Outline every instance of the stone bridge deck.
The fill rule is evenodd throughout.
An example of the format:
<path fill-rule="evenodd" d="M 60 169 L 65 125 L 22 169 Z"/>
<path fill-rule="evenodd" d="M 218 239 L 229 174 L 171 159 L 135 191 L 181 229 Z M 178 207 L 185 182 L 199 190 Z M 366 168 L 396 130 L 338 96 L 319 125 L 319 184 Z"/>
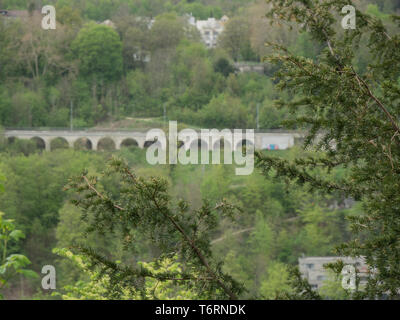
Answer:
<path fill-rule="evenodd" d="M 146 148 L 155 142 L 147 139 L 147 132 L 129 131 L 93 131 L 89 130 L 85 131 L 51 130 L 5 130 L 5 137 L 12 141 L 13 138 L 22 139 L 34 140 L 44 149 L 50 151 L 55 139 L 64 141 L 69 147 L 74 148 L 78 142 L 86 146 L 87 149 L 96 150 L 102 149 L 104 144 L 112 145 L 112 148 L 118 150 L 125 146 L 136 146 L 140 148 Z M 292 147 L 295 143 L 295 139 L 303 136 L 299 133 L 278 133 L 258 132 L 254 134 L 254 138 L 251 144 L 254 144 L 256 150 L 263 150 L 267 149 L 278 150 L 284 150 Z M 216 145 L 212 145 L 211 139 L 208 141 L 201 140 L 200 133 L 193 130 L 193 134 L 189 136 L 184 145 L 187 150 L 193 145 L 199 143 L 207 149 L 212 150 L 216 148 Z M 234 151 L 239 150 L 246 139 L 245 129 L 242 135 L 238 136 L 237 133 L 233 133 Z"/>

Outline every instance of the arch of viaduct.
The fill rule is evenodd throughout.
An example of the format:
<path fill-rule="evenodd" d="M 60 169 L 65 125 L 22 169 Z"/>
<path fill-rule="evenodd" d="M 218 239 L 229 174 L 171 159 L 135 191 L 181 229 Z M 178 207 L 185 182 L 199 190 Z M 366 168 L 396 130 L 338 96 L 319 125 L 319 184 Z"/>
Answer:
<path fill-rule="evenodd" d="M 47 131 L 31 130 L 5 130 L 5 137 L 9 139 L 16 138 L 18 139 L 39 140 L 46 150 L 50 152 L 52 143 L 56 139 L 62 139 L 73 149 L 78 141 L 84 141 L 88 149 L 95 150 L 99 150 L 101 143 L 107 140 L 113 144 L 113 148 L 118 150 L 125 146 L 136 146 L 140 148 L 146 148 L 155 142 L 146 140 L 146 132 L 122 131 L 71 131 L 51 130 Z M 292 147 L 295 143 L 295 138 L 301 138 L 301 134 L 297 133 L 261 133 L 259 132 L 254 134 L 254 146 L 256 150 L 263 150 L 267 149 L 278 150 L 284 150 Z M 199 138 L 200 135 L 195 134 L 184 143 L 183 147 L 188 151 L 194 145 L 198 145 L 211 151 L 215 149 L 218 145 L 211 146 L 211 141 L 204 141 Z M 241 150 L 242 143 L 246 141 L 245 130 L 243 130 L 243 136 L 242 140 L 233 138 L 236 143 L 234 146 L 230 146 L 233 151 Z"/>

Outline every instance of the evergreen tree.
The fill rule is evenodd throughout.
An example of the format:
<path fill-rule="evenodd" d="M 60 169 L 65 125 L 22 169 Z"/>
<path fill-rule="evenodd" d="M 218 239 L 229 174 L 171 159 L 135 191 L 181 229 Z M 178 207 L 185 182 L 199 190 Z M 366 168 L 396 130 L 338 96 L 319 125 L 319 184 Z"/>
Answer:
<path fill-rule="evenodd" d="M 119 177 L 121 182 L 119 198 L 115 199 L 100 188 L 97 177 L 91 177 L 84 173 L 80 176 L 71 180 L 68 187 L 78 192 L 77 197 L 72 202 L 83 210 L 83 217 L 89 225 L 88 231 L 95 231 L 101 234 L 112 233 L 116 236 L 120 235 L 127 251 L 134 250 L 135 242 L 135 231 L 147 236 L 160 253 L 154 262 L 159 265 L 166 259 L 172 258 L 181 263 L 181 268 L 164 272 L 155 272 L 143 265 L 137 268 L 122 264 L 118 264 L 103 256 L 91 248 L 78 244 L 74 247 L 77 251 L 90 259 L 90 266 L 99 268 L 101 275 L 107 275 L 109 280 L 108 295 L 118 298 L 121 293 L 120 287 L 131 288 L 133 294 L 139 294 L 143 299 L 147 299 L 146 280 L 152 279 L 162 283 L 166 281 L 185 286 L 195 294 L 206 299 L 238 299 L 243 291 L 243 287 L 222 270 L 222 263 L 213 257 L 211 249 L 211 236 L 218 225 L 218 220 L 222 217 L 234 218 L 235 208 L 224 202 L 219 203 L 214 207 L 205 202 L 199 210 L 190 210 L 188 204 L 182 200 L 174 203 L 168 194 L 166 181 L 158 178 L 145 179 L 137 177 L 121 159 L 113 158 L 106 174 Z"/>
<path fill-rule="evenodd" d="M 279 88 L 289 91 L 296 99 L 279 103 L 288 105 L 297 118 L 292 122 L 307 129 L 305 147 L 313 148 L 323 152 L 313 157 L 297 158 L 293 162 L 257 153 L 257 163 L 266 175 L 272 173 L 276 176 L 305 185 L 314 191 L 340 194 L 343 198 L 350 197 L 363 203 L 363 214 L 350 217 L 352 229 L 357 236 L 354 240 L 337 248 L 339 254 L 365 257 L 370 273 L 368 284 L 363 292 L 356 293 L 353 297 L 375 299 L 386 295 L 392 298 L 398 297 L 400 286 L 400 219 L 399 215 L 400 201 L 399 185 L 400 177 L 400 131 L 398 118 L 400 113 L 400 87 L 399 83 L 400 69 L 400 33 L 395 30 L 388 31 L 383 22 L 377 18 L 356 10 L 357 25 L 355 30 L 341 30 L 341 9 L 352 2 L 347 0 L 324 1 L 314 0 L 268 0 L 273 7 L 267 16 L 292 23 L 300 23 L 303 30 L 309 33 L 315 41 L 325 46 L 320 55 L 313 60 L 292 54 L 287 48 L 273 44 L 277 54 L 267 59 L 282 66 L 277 74 Z M 372 59 L 365 73 L 360 73 L 354 65 L 355 51 L 362 41 L 367 41 Z M 338 181 L 331 180 L 327 174 L 334 168 L 346 167 L 349 172 Z M 393 21 L 399 24 L 400 16 L 392 16 Z M 319 174 L 315 174 L 314 168 L 319 168 Z"/>

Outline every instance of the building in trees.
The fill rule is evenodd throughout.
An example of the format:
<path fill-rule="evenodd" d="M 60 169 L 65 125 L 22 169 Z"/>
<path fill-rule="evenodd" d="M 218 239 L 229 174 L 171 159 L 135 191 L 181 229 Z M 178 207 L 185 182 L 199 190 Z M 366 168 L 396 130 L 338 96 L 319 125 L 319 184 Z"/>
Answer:
<path fill-rule="evenodd" d="M 360 283 L 365 285 L 367 277 L 368 268 L 363 258 L 339 257 L 304 257 L 298 259 L 299 263 L 299 269 L 302 275 L 302 277 L 306 279 L 313 289 L 319 289 L 323 286 L 324 282 L 328 277 L 326 268 L 324 268 L 324 265 L 337 262 L 339 260 L 343 261 L 344 265 L 350 265 L 354 266 L 358 273 L 358 277 L 360 278 Z"/>
<path fill-rule="evenodd" d="M 209 18 L 206 20 L 198 20 L 196 21 L 194 17 L 190 16 L 188 20 L 190 24 L 196 27 L 200 33 L 202 38 L 204 42 L 208 48 L 215 48 L 217 44 L 220 34 L 224 31 L 225 25 L 229 19 L 226 15 L 219 20 L 213 18 Z"/>

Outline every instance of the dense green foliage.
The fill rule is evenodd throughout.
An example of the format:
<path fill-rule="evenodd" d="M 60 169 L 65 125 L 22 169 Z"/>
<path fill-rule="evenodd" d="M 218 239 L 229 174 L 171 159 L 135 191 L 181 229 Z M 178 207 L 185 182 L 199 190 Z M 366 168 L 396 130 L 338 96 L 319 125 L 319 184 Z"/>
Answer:
<path fill-rule="evenodd" d="M 285 286 L 288 274 L 281 271 L 287 265 L 296 265 L 300 255 L 329 255 L 334 246 L 349 238 L 349 233 L 346 227 L 345 217 L 358 208 L 345 209 L 340 199 L 334 197 L 317 199 L 298 188 L 288 192 L 283 184 L 264 179 L 259 173 L 246 177 L 234 176 L 234 166 L 214 166 L 201 168 L 197 166 L 151 167 L 146 164 L 144 151 L 137 149 L 123 149 L 117 155 L 125 159 L 137 175 L 148 178 L 158 176 L 168 181 L 170 195 L 175 203 L 181 199 L 186 200 L 194 210 L 200 210 L 203 198 L 212 206 L 224 199 L 242 209 L 235 222 L 218 217 L 215 231 L 210 230 L 209 237 L 211 249 L 217 257 L 223 257 L 223 272 L 233 276 L 249 290 L 242 296 L 247 297 L 263 296 L 273 299 L 277 290 Z M 13 154 L 1 153 L 1 171 L 5 172 L 7 192 L 0 196 L 3 211 L 14 219 L 27 236 L 14 250 L 30 255 L 32 267 L 38 273 L 44 264 L 54 264 L 57 269 L 57 280 L 59 291 L 65 286 L 86 286 L 91 276 L 74 264 L 59 258 L 50 251 L 53 247 L 66 248 L 80 244 L 92 248 L 95 252 L 108 259 L 132 266 L 142 262 L 149 262 L 161 259 L 163 253 L 144 234 L 133 230 L 135 242 L 128 250 L 124 250 L 122 234 L 117 230 L 113 233 L 106 232 L 103 237 L 95 233 L 84 235 L 89 224 L 81 219 L 82 212 L 67 202 L 74 197 L 62 190 L 70 176 L 78 176 L 86 167 L 90 176 L 99 175 L 109 154 L 59 149 L 49 153 L 34 153 L 27 156 L 14 150 Z M 99 188 L 115 201 L 120 198 L 119 176 L 106 175 L 98 180 Z M 32 294 L 37 293 L 40 283 L 36 279 L 24 284 L 24 292 Z M 299 149 L 280 153 L 291 159 L 301 152 Z M 181 259 L 176 261 L 180 264 L 185 262 Z M 18 289 L 20 284 L 13 283 Z M 191 294 L 197 294 L 193 289 Z M 95 218 L 90 214 L 89 219 Z"/>
<path fill-rule="evenodd" d="M 39 16 L 0 23 L 0 125 L 7 127 L 69 127 L 71 103 L 73 105 L 74 127 L 90 127 L 106 121 L 118 120 L 127 117 L 161 117 L 165 106 L 168 118 L 205 127 L 256 127 L 257 103 L 260 107 L 259 122 L 260 129 L 282 128 L 282 120 L 288 117 L 286 108 L 275 110 L 272 102 L 283 94 L 273 87 L 272 75 L 274 68 L 268 63 L 265 68 L 266 75 L 247 73 L 234 73 L 233 61 L 259 63 L 263 56 L 272 51 L 264 46 L 266 41 L 284 43 L 296 54 L 314 59 L 323 47 L 313 42 L 308 32 L 297 35 L 286 26 L 271 27 L 269 18 L 260 17 L 260 12 L 267 12 L 268 8 L 263 1 L 171 1 L 91 1 L 49 1 L 57 6 L 57 29 L 50 32 L 41 29 Z M 198 31 L 188 24 L 185 13 L 191 13 L 200 20 L 214 16 L 220 18 L 223 13 L 230 17 L 216 49 L 208 50 L 202 42 Z M 398 4 L 383 0 L 373 5 L 367 0 L 362 0 L 361 5 L 366 11 L 387 21 L 388 12 L 398 9 Z M 355 55 L 355 66 L 365 70 L 369 58 L 361 48 Z M 2 8 L 27 9 L 30 1 L 10 1 L 2 1 Z M 219 113 L 217 122 L 213 122 L 216 102 L 229 106 L 229 112 Z M 111 18 L 116 28 L 95 24 Z M 150 17 L 156 18 L 150 29 Z M 33 7 L 41 8 L 38 1 Z"/>
<path fill-rule="evenodd" d="M 231 17 L 218 49 L 207 50 L 195 28 L 190 25 L 182 14 L 192 9 L 179 9 L 184 7 L 193 8 L 193 13 L 196 17 L 205 19 L 211 16 L 210 12 L 223 12 L 218 7 L 218 2 L 206 4 L 206 9 L 194 9 L 204 6 L 200 3 L 150 4 L 147 9 L 160 10 L 153 13 L 138 8 L 152 1 L 143 1 L 139 4 L 128 1 L 113 3 L 106 1 L 96 2 L 92 1 L 76 2 L 57 1 L 57 29 L 47 32 L 40 27 L 40 20 L 36 17 L 0 23 L 0 62 L 2 66 L 0 74 L 0 124 L 6 127 L 69 127 L 71 103 L 73 105 L 74 127 L 90 127 L 108 120 L 116 120 L 128 117 L 157 117 L 162 115 L 164 105 L 169 118 L 205 127 L 215 125 L 208 120 L 214 117 L 214 102 L 223 100 L 233 110 L 227 114 L 221 113 L 217 126 L 230 127 L 235 126 L 256 127 L 256 104 L 260 103 L 260 128 L 278 128 L 285 113 L 273 111 L 271 101 L 278 97 L 269 78 L 258 74 L 235 74 L 233 60 L 251 60 L 259 63 L 264 47 L 256 48 L 252 45 L 251 40 L 262 42 L 251 22 L 256 13 L 243 8 L 238 18 Z M 244 7 L 245 3 L 222 1 L 221 6 L 225 14 L 236 13 L 236 6 Z M 24 2 L 13 4 L 7 0 L 2 7 L 9 8 L 24 8 Z M 112 18 L 116 29 L 94 23 Z M 149 28 L 150 16 L 155 16 L 155 23 Z M 136 10 L 124 10 L 126 4 Z M 234 26 L 240 21 L 240 29 Z M 234 41 L 238 36 L 242 41 Z M 273 112 L 273 118 L 268 117 Z M 234 111 L 238 107 L 240 112 Z"/>
<path fill-rule="evenodd" d="M 156 276 L 153 278 L 148 278 L 143 285 L 143 292 L 138 292 L 131 287 L 125 287 L 120 284 L 112 290 L 109 290 L 111 283 L 109 276 L 93 270 L 90 266 L 90 262 L 86 256 L 73 254 L 71 251 L 64 249 L 54 249 L 55 253 L 72 261 L 89 279 L 88 281 L 78 281 L 76 284 L 64 286 L 64 290 L 65 294 L 55 293 L 53 295 L 61 295 L 63 300 L 98 300 L 115 299 L 116 297 L 121 300 L 139 300 L 143 298 L 148 299 L 159 299 L 163 300 L 174 299 L 184 300 L 189 299 L 196 299 L 201 298 L 190 291 L 177 285 L 177 281 L 172 280 L 168 280 L 161 282 L 156 280 L 157 276 L 181 274 L 182 271 L 180 265 L 172 259 L 167 258 L 157 263 L 139 263 L 139 267 Z M 118 290 L 118 294 L 114 295 L 116 290 Z"/>
<path fill-rule="evenodd" d="M 22 276 L 30 278 L 36 278 L 37 274 L 33 271 L 25 268 L 27 265 L 31 264 L 30 260 L 24 255 L 14 253 L 9 255 L 10 251 L 13 251 L 12 245 L 19 240 L 25 237 L 25 234 L 20 230 L 16 229 L 13 219 L 5 219 L 3 212 L 0 212 L 0 288 L 0 301 L 4 298 L 2 292 L 9 284 L 9 282 L 19 275 L 22 280 Z M 1 174 L 0 177 L 0 193 L 3 192 L 3 186 L 1 183 L 4 178 Z"/>

